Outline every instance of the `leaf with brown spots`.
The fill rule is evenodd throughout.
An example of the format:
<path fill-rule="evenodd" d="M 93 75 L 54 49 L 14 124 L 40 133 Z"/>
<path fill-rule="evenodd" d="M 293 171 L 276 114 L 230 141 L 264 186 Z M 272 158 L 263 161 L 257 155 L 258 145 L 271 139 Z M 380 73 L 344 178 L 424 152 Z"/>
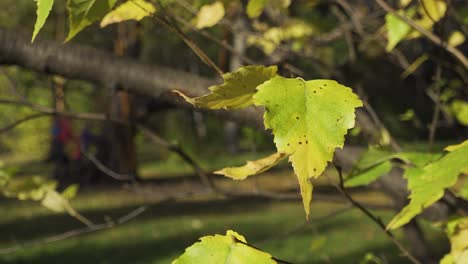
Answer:
<path fill-rule="evenodd" d="M 321 175 L 325 169 L 328 162 L 332 160 L 336 147 L 343 147 L 345 133 L 355 125 L 355 108 L 363 105 L 357 96 L 351 89 L 331 80 L 319 80 L 305 81 L 301 79 L 286 78 L 277 76 L 257 87 L 258 91 L 253 97 L 254 103 L 265 107 L 265 113 L 264 117 L 265 127 L 271 129 L 274 135 L 274 141 L 279 152 L 290 155 L 289 160 L 292 164 L 299 181 L 303 203 L 308 218 L 309 212 L 309 207 L 312 196 L 312 185 L 310 180 Z"/>

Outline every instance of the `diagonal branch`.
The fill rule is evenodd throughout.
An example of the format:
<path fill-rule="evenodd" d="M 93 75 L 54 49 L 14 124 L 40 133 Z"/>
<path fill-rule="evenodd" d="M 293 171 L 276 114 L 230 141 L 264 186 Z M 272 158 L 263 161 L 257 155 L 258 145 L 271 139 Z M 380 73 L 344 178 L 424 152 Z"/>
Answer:
<path fill-rule="evenodd" d="M 462 52 L 456 48 L 448 45 L 445 45 L 443 40 L 436 35 L 420 26 L 412 20 L 405 16 L 400 14 L 383 0 L 376 0 L 376 3 L 383 9 L 389 13 L 400 19 L 427 38 L 428 39 L 435 44 L 445 49 L 449 53 L 453 56 L 464 66 L 465 70 L 468 70 L 468 60 Z"/>

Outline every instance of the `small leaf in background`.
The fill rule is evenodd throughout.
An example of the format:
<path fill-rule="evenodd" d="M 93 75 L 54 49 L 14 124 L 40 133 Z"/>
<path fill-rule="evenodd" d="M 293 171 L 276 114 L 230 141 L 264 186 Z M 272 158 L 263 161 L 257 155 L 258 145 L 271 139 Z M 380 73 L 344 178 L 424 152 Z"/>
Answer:
<path fill-rule="evenodd" d="M 385 17 L 385 25 L 387 32 L 387 37 L 388 41 L 387 42 L 386 51 L 389 52 L 395 48 L 397 44 L 407 37 L 410 32 L 411 32 L 411 28 L 408 24 L 392 14 L 388 13 Z M 405 15 L 404 11 L 401 10 L 397 12 L 402 15 Z M 414 13 L 415 9 L 411 9 L 409 12 Z"/>
<path fill-rule="evenodd" d="M 438 21 L 443 17 L 444 17 L 447 9 L 447 4 L 445 0 L 421 0 L 419 5 L 416 7 L 411 7 L 407 9 L 401 9 L 396 12 L 401 15 L 405 16 L 413 20 L 418 25 L 427 30 L 431 31 L 434 23 Z M 386 50 L 389 52 L 394 49 L 397 44 L 403 40 L 408 39 L 416 38 L 421 36 L 421 33 L 411 28 L 407 23 L 393 15 L 389 13 L 385 16 L 386 21 L 385 26 L 387 30 L 387 38 L 388 40 Z M 421 16 L 417 18 L 414 18 L 417 13 Z"/>
<path fill-rule="evenodd" d="M 320 176 L 333 156 L 335 149 L 343 147 L 345 133 L 355 125 L 355 108 L 362 106 L 362 102 L 349 88 L 331 80 L 319 80 L 305 81 L 301 79 L 287 78 L 277 76 L 257 87 L 258 91 L 254 96 L 254 104 L 265 107 L 264 121 L 266 129 L 272 129 L 275 144 L 279 152 L 283 152 L 290 155 L 289 160 L 292 164 L 300 185 L 306 215 L 308 218 L 312 192 L 311 179 Z"/>
<path fill-rule="evenodd" d="M 429 58 L 428 54 L 424 54 L 419 57 L 407 68 L 405 70 L 400 76 L 403 80 L 404 79 L 415 72 L 421 65 L 429 59 Z"/>
<path fill-rule="evenodd" d="M 226 176 L 236 180 L 243 180 L 249 176 L 258 174 L 266 171 L 277 164 L 284 159 L 284 158 L 288 156 L 284 153 L 275 153 L 264 158 L 253 161 L 247 161 L 246 165 L 238 167 L 228 167 L 221 170 L 216 171 L 213 173 Z"/>
<path fill-rule="evenodd" d="M 446 255 L 443 258 L 440 262 L 440 264 L 457 264 L 468 263 L 468 217 L 465 217 L 452 220 L 447 224 L 447 234 L 449 238 L 451 246 L 451 251 Z"/>
<path fill-rule="evenodd" d="M 66 41 L 70 40 L 78 33 L 86 27 L 92 24 L 92 23 L 101 19 L 110 11 L 115 4 L 117 0 L 67 0 L 67 7 L 69 14 L 69 32 Z"/>
<path fill-rule="evenodd" d="M 415 111 L 412 109 L 407 109 L 404 113 L 399 116 L 399 119 L 402 121 L 409 121 L 413 119 L 415 115 Z"/>
<path fill-rule="evenodd" d="M 263 11 L 266 5 L 269 1 L 270 0 L 249 0 L 246 10 L 247 14 L 250 18 L 257 18 Z"/>
<path fill-rule="evenodd" d="M 445 150 L 449 152 L 456 150 L 462 147 L 466 147 L 464 146 L 468 145 L 468 140 L 466 140 L 463 142 L 455 145 L 451 145 L 444 148 L 444 150 Z"/>
<path fill-rule="evenodd" d="M 47 179 L 48 178 L 37 176 L 33 176 L 29 177 L 22 177 L 10 182 L 7 186 L 3 191 L 4 195 L 8 197 L 15 198 L 22 200 L 28 200 L 39 201 L 43 199 L 45 195 L 48 190 L 53 190 L 58 185 L 55 181 Z"/>
<path fill-rule="evenodd" d="M 445 0 L 421 0 L 421 5 L 419 6 L 420 12 L 423 17 L 422 20 L 426 17 L 433 22 L 436 21 L 436 22 L 440 20 L 440 19 L 444 17 L 447 9 L 447 1 Z"/>
<path fill-rule="evenodd" d="M 382 264 L 387 262 L 385 260 L 385 262 L 380 258 L 375 255 L 376 254 L 370 253 L 366 253 L 366 254 L 363 259 L 358 263 L 361 264 Z"/>
<path fill-rule="evenodd" d="M 65 198 L 65 199 L 70 200 L 76 197 L 79 187 L 79 185 L 77 184 L 73 184 L 69 186 L 60 194 Z"/>
<path fill-rule="evenodd" d="M 267 67 L 263 66 L 244 66 L 233 72 L 223 74 L 224 84 L 212 86 L 208 89 L 212 92 L 206 95 L 194 98 L 190 98 L 179 92 L 175 91 L 187 101 L 192 104 L 199 107 L 213 109 L 237 109 L 246 107 L 252 104 L 252 98 L 256 91 L 256 87 L 275 76 L 278 68 L 274 66 Z"/>
<path fill-rule="evenodd" d="M 445 189 L 453 186 L 456 182 L 460 174 L 468 170 L 468 144 L 455 149 L 438 160 L 430 163 L 423 167 L 412 167 L 405 170 L 404 176 L 408 181 L 408 187 L 411 192 L 410 197 L 410 203 L 395 216 L 387 226 L 388 229 L 394 229 L 402 226 L 407 223 L 413 218 L 442 197 Z"/>
<path fill-rule="evenodd" d="M 139 21 L 145 17 L 153 15 L 157 11 L 152 3 L 142 0 L 130 0 L 120 5 L 112 11 L 110 12 L 101 20 L 100 27 L 104 27 L 110 24 L 122 22 L 122 21 L 133 20 Z"/>
<path fill-rule="evenodd" d="M 392 164 L 388 161 L 385 161 L 381 163 L 361 172 L 358 174 L 350 176 L 345 182 L 345 186 L 348 187 L 364 186 L 369 184 L 373 182 L 378 178 L 390 172 L 392 168 Z"/>
<path fill-rule="evenodd" d="M 468 126 L 468 102 L 462 100 L 456 99 L 451 103 L 450 108 L 452 112 L 460 123 L 461 124 L 465 126 Z"/>
<path fill-rule="evenodd" d="M 246 244 L 247 242 L 243 236 L 233 231 L 227 231 L 225 236 L 219 235 L 200 237 L 200 241 L 187 248 L 181 256 L 172 262 L 172 264 L 187 264 L 210 263 L 215 264 L 219 263 L 232 264 L 273 264 L 277 263 L 270 254 L 259 250 Z"/>
<path fill-rule="evenodd" d="M 70 206 L 67 199 L 66 199 L 61 195 L 57 192 L 53 190 L 48 190 L 45 194 L 43 200 L 42 198 L 41 204 L 48 209 L 55 212 L 64 212 L 68 210 L 66 209 Z"/>
<path fill-rule="evenodd" d="M 320 250 L 325 246 L 327 241 L 327 237 L 322 235 L 315 238 L 313 239 L 310 244 L 309 249 L 314 252 L 318 252 Z"/>
<path fill-rule="evenodd" d="M 35 0 L 37 4 L 37 8 L 36 12 L 37 16 L 32 37 L 33 42 L 37 35 L 44 25 L 51 11 L 53 6 L 54 0 Z"/>
<path fill-rule="evenodd" d="M 195 26 L 197 29 L 201 29 L 211 27 L 215 25 L 219 22 L 221 21 L 225 14 L 225 11 L 223 3 L 219 1 L 217 1 L 212 4 L 210 4 L 202 6 L 196 17 L 196 22 Z"/>
<path fill-rule="evenodd" d="M 8 182 L 10 178 L 10 176 L 4 171 L 0 169 L 0 187 L 1 187 L 5 186 Z"/>
<path fill-rule="evenodd" d="M 449 36 L 448 41 L 448 45 L 454 47 L 455 47 L 462 44 L 465 40 L 465 36 L 462 32 L 458 31 L 455 31 Z"/>
<path fill-rule="evenodd" d="M 351 171 L 350 176 L 345 181 L 345 187 L 353 187 L 367 185 L 373 182 L 380 177 L 390 172 L 393 166 L 391 161 L 394 159 L 398 159 L 406 164 L 411 166 L 422 167 L 428 163 L 437 159 L 440 158 L 440 154 L 420 152 L 402 152 L 394 153 L 376 148 L 371 147 L 368 151 L 363 154 Z"/>
<path fill-rule="evenodd" d="M 402 8 L 403 8 L 410 4 L 412 0 L 400 0 L 399 6 Z"/>

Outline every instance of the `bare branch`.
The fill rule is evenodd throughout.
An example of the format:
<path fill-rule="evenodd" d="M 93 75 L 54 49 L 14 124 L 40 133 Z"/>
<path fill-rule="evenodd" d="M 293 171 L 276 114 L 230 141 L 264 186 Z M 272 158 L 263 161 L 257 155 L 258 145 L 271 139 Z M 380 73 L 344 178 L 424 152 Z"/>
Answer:
<path fill-rule="evenodd" d="M 48 244 L 54 242 L 61 241 L 72 238 L 99 231 L 107 230 L 126 223 L 140 215 L 147 210 L 148 206 L 140 206 L 140 207 L 119 218 L 115 221 L 107 222 L 100 224 L 96 224 L 83 228 L 71 230 L 60 234 L 48 237 L 30 241 L 24 242 L 14 246 L 0 249 L 0 254 L 10 254 L 22 249 L 40 245 Z"/>

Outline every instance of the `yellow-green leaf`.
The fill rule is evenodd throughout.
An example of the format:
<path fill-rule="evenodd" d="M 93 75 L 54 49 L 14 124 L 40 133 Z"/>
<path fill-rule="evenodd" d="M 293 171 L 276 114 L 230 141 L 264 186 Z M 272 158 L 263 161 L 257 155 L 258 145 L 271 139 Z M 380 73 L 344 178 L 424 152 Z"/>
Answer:
<path fill-rule="evenodd" d="M 381 176 L 382 176 L 388 173 L 392 169 L 392 165 L 389 161 L 385 161 L 353 175 L 346 179 L 345 184 L 346 187 L 353 187 L 367 185 L 371 183 Z"/>
<path fill-rule="evenodd" d="M 385 25 L 387 32 L 387 42 L 386 51 L 389 52 L 393 50 L 397 44 L 408 36 L 411 31 L 411 27 L 405 22 L 392 14 L 388 13 L 385 17 Z M 397 12 L 402 15 L 406 15 L 404 11 L 401 10 Z M 415 9 L 410 9 L 410 13 L 414 13 Z"/>
<path fill-rule="evenodd" d="M 453 113 L 457 119 L 462 125 L 467 126 L 468 126 L 468 102 L 461 100 L 457 99 L 452 102 L 450 107 Z"/>
<path fill-rule="evenodd" d="M 34 28 L 33 36 L 32 37 L 32 41 L 35 41 L 34 40 L 41 29 L 45 23 L 48 17 L 53 6 L 54 0 L 35 0 L 37 4 L 37 8 L 36 12 L 37 16 Z"/>
<path fill-rule="evenodd" d="M 198 107 L 213 109 L 237 109 L 246 107 L 252 104 L 252 98 L 256 91 L 257 86 L 261 84 L 275 76 L 278 68 L 275 66 L 266 67 L 262 66 L 244 66 L 231 73 L 227 73 L 223 75 L 224 83 L 220 85 L 211 86 L 209 89 L 212 93 L 196 98 L 190 98 L 182 93 L 175 91 L 179 94 L 188 102 Z"/>
<path fill-rule="evenodd" d="M 217 24 L 224 17 L 225 11 L 224 7 L 222 2 L 218 1 L 217 1 L 212 4 L 210 4 L 202 6 L 202 7 L 197 15 L 196 22 L 196 28 L 199 29 L 210 27 L 211 27 Z"/>
<path fill-rule="evenodd" d="M 299 181 L 304 207 L 308 217 L 310 202 L 312 198 L 312 186 L 310 179 L 320 176 L 332 158 L 336 148 L 343 147 L 345 133 L 355 125 L 355 108 L 363 105 L 351 89 L 331 80 L 319 80 L 305 81 L 301 79 L 285 78 L 277 76 L 257 87 L 258 91 L 254 96 L 254 103 L 265 107 L 264 123 L 266 128 L 272 129 L 276 146 L 279 151 L 290 155 L 289 160 L 292 164 Z"/>
<path fill-rule="evenodd" d="M 453 186 L 456 182 L 460 174 L 468 169 L 468 144 L 457 148 L 436 161 L 428 164 L 422 167 L 407 168 L 404 174 L 408 181 L 408 187 L 411 192 L 410 197 L 410 203 L 397 214 L 387 226 L 388 229 L 394 229 L 402 226 L 407 223 L 413 218 L 442 197 L 445 189 Z"/>
<path fill-rule="evenodd" d="M 248 245 L 244 237 L 233 231 L 229 230 L 224 236 L 221 235 L 207 236 L 200 238 L 200 241 L 194 244 L 185 250 L 184 254 L 172 262 L 172 264 L 189 264 L 210 263 L 217 264 L 215 263 L 234 264 L 272 264 L 277 263 L 270 254 L 259 250 Z"/>
<path fill-rule="evenodd" d="M 251 18 L 255 18 L 259 16 L 263 11 L 266 5 L 269 1 L 270 0 L 249 0 L 246 10 L 247 15 Z"/>
<path fill-rule="evenodd" d="M 43 200 L 42 198 L 41 204 L 48 209 L 55 212 L 66 212 L 69 207 L 70 209 L 70 205 L 67 199 L 66 199 L 59 193 L 53 190 L 48 190 L 45 194 Z"/>
<path fill-rule="evenodd" d="M 458 149 L 462 147 L 464 147 L 468 145 L 468 140 L 465 140 L 464 142 L 457 144 L 448 146 L 444 148 L 444 150 L 450 152 Z"/>
<path fill-rule="evenodd" d="M 115 4 L 117 0 L 68 0 L 67 4 L 67 8 L 69 13 L 69 32 L 66 41 L 70 40 L 78 33 L 86 27 L 92 24 L 92 23 L 101 19 L 110 11 Z"/>
<path fill-rule="evenodd" d="M 465 40 L 465 35 L 459 31 L 455 31 L 449 36 L 448 41 L 448 45 L 454 47 L 462 44 Z"/>
<path fill-rule="evenodd" d="M 400 77 L 403 79 L 414 73 L 423 63 L 429 59 L 429 58 L 428 54 L 423 54 L 414 61 L 411 65 L 407 67 Z"/>
<path fill-rule="evenodd" d="M 49 190 L 53 190 L 57 186 L 56 182 L 43 177 L 37 176 L 32 176 L 28 177 L 22 177 L 10 182 L 3 190 L 4 195 L 8 197 L 16 198 L 20 200 L 30 200 L 39 201 L 43 199 L 45 195 Z"/>
<path fill-rule="evenodd" d="M 447 232 L 450 241 L 451 247 L 451 252 L 444 256 L 444 258 L 440 262 L 440 264 L 459 264 L 468 263 L 468 217 L 465 217 L 453 220 L 448 223 Z"/>
<path fill-rule="evenodd" d="M 285 153 L 275 153 L 273 154 L 261 159 L 253 161 L 247 161 L 246 165 L 238 167 L 228 167 L 221 170 L 216 171 L 213 173 L 226 176 L 232 178 L 236 180 L 243 180 L 249 176 L 261 173 L 266 171 L 277 164 L 287 156 Z"/>
<path fill-rule="evenodd" d="M 110 24 L 122 22 L 122 21 L 133 20 L 139 21 L 145 17 L 150 16 L 154 14 L 156 10 L 153 4 L 147 1 L 143 0 L 128 0 L 128 1 L 120 5 L 115 9 L 107 14 L 101 21 L 100 26 L 104 27 Z"/>

